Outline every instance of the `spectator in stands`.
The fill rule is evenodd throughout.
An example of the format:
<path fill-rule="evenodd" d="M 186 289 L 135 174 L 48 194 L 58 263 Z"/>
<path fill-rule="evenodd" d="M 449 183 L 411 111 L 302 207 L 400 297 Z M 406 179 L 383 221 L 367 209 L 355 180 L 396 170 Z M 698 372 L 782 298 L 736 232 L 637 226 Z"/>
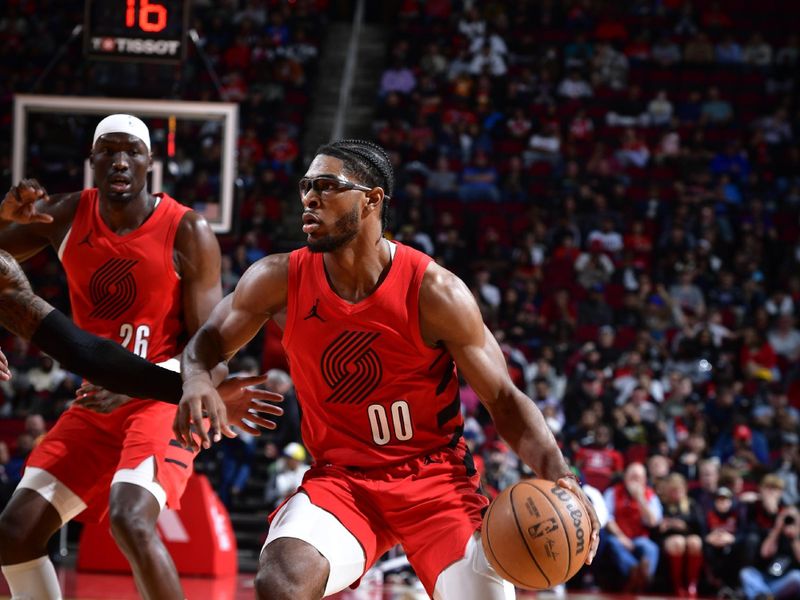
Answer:
<path fill-rule="evenodd" d="M 769 332 L 767 338 L 769 344 L 778 356 L 788 363 L 796 361 L 800 358 L 800 331 L 794 326 L 795 320 L 791 313 L 781 313 L 777 318 L 774 326 Z"/>
<path fill-rule="evenodd" d="M 486 468 L 485 477 L 489 487 L 490 492 L 493 496 L 519 481 L 519 472 L 515 469 L 517 460 L 506 444 L 498 440 L 489 445 L 485 461 Z"/>
<path fill-rule="evenodd" d="M 624 466 L 624 460 L 622 454 L 613 447 L 611 428 L 604 424 L 596 426 L 591 444 L 580 447 L 574 458 L 575 466 L 579 469 L 585 482 L 595 487 L 601 491 L 605 491 L 616 477 L 622 474 Z"/>
<path fill-rule="evenodd" d="M 771 45 L 767 43 L 759 32 L 754 32 L 751 36 L 744 48 L 742 54 L 744 63 L 755 67 L 764 68 L 769 66 L 772 62 L 772 57 L 773 51 Z"/>
<path fill-rule="evenodd" d="M 524 154 L 526 166 L 540 161 L 545 162 L 555 167 L 559 167 L 561 163 L 561 137 L 557 123 L 550 122 L 545 124 L 541 131 L 533 134 L 530 138 L 528 144 L 528 148 Z"/>
<path fill-rule="evenodd" d="M 724 586 L 735 586 L 739 567 L 738 557 L 736 553 L 736 542 L 740 527 L 740 519 L 738 507 L 731 489 L 723 486 L 718 488 L 714 494 L 712 504 L 705 510 L 706 534 L 703 540 L 704 557 L 707 565 L 706 574 L 711 588 L 718 590 Z"/>
<path fill-rule="evenodd" d="M 684 2 L 681 7 L 681 11 L 676 23 L 674 30 L 676 35 L 684 37 L 695 35 L 699 30 L 694 12 L 693 4 L 689 2 Z"/>
<path fill-rule="evenodd" d="M 22 432 L 17 437 L 16 444 L 9 460 L 5 465 L 5 474 L 11 484 L 15 487 L 20 482 L 28 456 L 35 446 L 35 440 L 33 436 L 26 432 Z"/>
<path fill-rule="evenodd" d="M 605 253 L 603 240 L 599 239 L 595 239 L 589 242 L 587 251 L 580 254 L 575 262 L 574 266 L 578 281 L 585 290 L 589 290 L 599 285 L 601 288 L 610 281 L 615 269 L 613 262 Z"/>
<path fill-rule="evenodd" d="M 773 145 L 784 145 L 792 142 L 793 138 L 792 126 L 789 120 L 787 112 L 785 108 L 778 108 L 772 115 L 768 115 L 757 121 L 756 126 L 763 136 L 764 141 L 768 144 Z"/>
<path fill-rule="evenodd" d="M 752 380 L 769 382 L 775 380 L 780 374 L 777 368 L 777 357 L 774 350 L 766 339 L 766 332 L 751 326 L 744 328 L 742 336 L 742 345 L 740 353 L 740 366 L 746 376 Z"/>
<path fill-rule="evenodd" d="M 436 165 L 436 169 L 427 173 L 427 184 L 426 188 L 436 196 L 447 197 L 451 197 L 456 194 L 458 187 L 458 176 L 450 167 L 450 162 L 446 156 L 441 155 L 437 158 Z"/>
<path fill-rule="evenodd" d="M 743 59 L 742 47 L 736 41 L 733 35 L 729 33 L 717 44 L 715 53 L 717 63 L 735 65 L 742 63 Z"/>
<path fill-rule="evenodd" d="M 786 507 L 782 500 L 784 483 L 777 475 L 767 474 L 760 480 L 757 493 L 754 501 L 743 502 L 743 517 L 740 549 L 742 553 L 742 564 L 747 565 L 757 564 L 760 559 L 760 548 L 763 541 L 776 524 L 778 516 Z"/>
<path fill-rule="evenodd" d="M 632 84 L 628 89 L 626 96 L 623 100 L 615 102 L 612 108 L 606 115 L 606 121 L 609 126 L 615 126 L 634 127 L 646 124 L 647 116 L 646 111 L 647 107 L 641 96 L 641 89 L 638 85 Z"/>
<path fill-rule="evenodd" d="M 650 124 L 654 126 L 664 126 L 670 123 L 672 119 L 674 108 L 668 98 L 665 90 L 659 90 L 655 98 L 648 103 L 647 113 L 649 117 Z"/>
<path fill-rule="evenodd" d="M 474 55 L 470 64 L 469 72 L 476 76 L 487 73 L 494 77 L 501 77 L 506 74 L 507 68 L 502 53 L 495 51 L 490 43 L 486 41 Z"/>
<path fill-rule="evenodd" d="M 733 116 L 733 109 L 729 101 L 720 98 L 719 89 L 714 86 L 709 88 L 706 101 L 702 104 L 701 115 L 704 122 L 714 125 L 721 125 L 730 121 Z"/>
<path fill-rule="evenodd" d="M 440 45 L 436 42 L 432 42 L 427 47 L 425 53 L 420 60 L 420 66 L 425 74 L 438 78 L 444 76 L 448 69 L 448 61 L 446 56 L 442 53 Z"/>
<path fill-rule="evenodd" d="M 720 461 L 718 457 L 710 457 L 699 461 L 697 482 L 699 485 L 690 491 L 690 495 L 703 510 L 707 511 L 713 508 L 717 492 L 720 485 Z"/>
<path fill-rule="evenodd" d="M 703 103 L 701 93 L 695 90 L 690 92 L 687 99 L 679 104 L 676 115 L 680 123 L 687 125 L 693 125 L 699 122 L 702 116 L 702 111 Z"/>
<path fill-rule="evenodd" d="M 381 77 L 380 92 L 381 97 L 385 97 L 392 92 L 396 92 L 400 94 L 407 95 L 411 93 L 416 87 L 416 79 L 413 72 L 400 58 L 396 58 L 393 62 L 391 67 L 385 70 Z"/>
<path fill-rule="evenodd" d="M 603 283 L 595 283 L 589 287 L 587 296 L 579 303 L 578 312 L 578 323 L 581 325 L 598 326 L 609 325 L 613 322 L 613 312 L 611 308 L 605 300 L 605 288 Z"/>
<path fill-rule="evenodd" d="M 508 132 L 513 138 L 520 139 L 527 139 L 530 134 L 532 126 L 532 122 L 528 115 L 528 113 L 522 106 L 514 109 L 513 113 L 506 122 L 506 127 Z"/>
<path fill-rule="evenodd" d="M 624 54 L 633 64 L 642 64 L 650 61 L 651 55 L 650 33 L 645 29 L 642 29 L 624 48 Z"/>
<path fill-rule="evenodd" d="M 682 56 L 680 47 L 671 38 L 667 32 L 662 32 L 657 40 L 652 47 L 651 54 L 652 59 L 659 65 L 663 67 L 669 67 L 681 61 Z"/>
<path fill-rule="evenodd" d="M 265 491 L 265 499 L 270 507 L 274 507 L 278 505 L 291 494 L 295 492 L 302 482 L 303 476 L 310 467 L 306 464 L 307 454 L 305 449 L 300 443 L 291 442 L 282 449 L 281 458 L 274 463 L 274 469 Z"/>
<path fill-rule="evenodd" d="M 739 573 L 746 600 L 754 600 L 760 598 L 774 598 L 778 600 L 788 600 L 800 596 L 800 516 L 796 507 L 783 508 L 760 545 L 757 562 L 751 566 L 745 566 Z"/>
<path fill-rule="evenodd" d="M 637 133 L 635 129 L 628 127 L 623 134 L 622 145 L 617 151 L 615 155 L 617 159 L 622 165 L 643 168 L 648 164 L 650 157 L 650 151 L 646 143 Z"/>
<path fill-rule="evenodd" d="M 707 64 L 714 62 L 714 48 L 706 34 L 701 32 L 696 34 L 692 39 L 685 44 L 683 52 L 683 58 L 686 63 Z"/>
<path fill-rule="evenodd" d="M 623 481 L 607 489 L 603 495 L 609 512 L 609 521 L 607 527 L 609 533 L 608 548 L 615 567 L 619 569 L 626 581 L 625 590 L 633 592 L 642 592 L 652 579 L 658 566 L 659 554 L 659 547 L 650 537 L 650 530 L 659 526 L 662 518 L 662 505 L 657 495 L 647 484 L 647 476 L 644 465 L 638 463 L 632 463 L 626 468 Z"/>
<path fill-rule="evenodd" d="M 601 225 L 599 229 L 595 229 L 590 232 L 587 238 L 588 243 L 598 240 L 601 242 L 603 251 L 612 255 L 618 255 L 624 247 L 622 234 L 615 230 L 615 223 L 613 218 L 607 216 L 601 220 Z"/>
<path fill-rule="evenodd" d="M 734 181 L 746 181 L 751 171 L 751 165 L 746 151 L 738 141 L 732 141 L 726 145 L 724 150 L 717 153 L 712 160 L 710 167 L 711 171 L 716 175 L 726 174 L 732 177 Z"/>
<path fill-rule="evenodd" d="M 800 469 L 800 437 L 795 430 L 783 432 L 781 436 L 779 453 L 778 457 L 773 465 L 773 473 L 783 481 L 784 487 L 782 498 L 782 502 L 786 505 L 798 505 L 800 502 L 800 481 L 799 477 Z"/>
<path fill-rule="evenodd" d="M 746 479 L 755 479 L 763 470 L 769 462 L 768 445 L 764 435 L 759 431 L 755 431 L 746 425 L 738 424 L 733 429 L 732 433 L 724 433 L 720 435 L 714 448 L 714 455 L 720 458 L 723 464 L 732 466 Z"/>
<path fill-rule="evenodd" d="M 542 412 L 551 430 L 555 434 L 559 434 L 563 429 L 565 422 L 565 418 L 561 400 L 554 394 L 550 380 L 543 374 L 536 376 L 533 381 L 531 397 Z"/>
<path fill-rule="evenodd" d="M 629 68 L 628 58 L 623 53 L 618 51 L 608 42 L 603 42 L 598 45 L 594 56 L 592 60 L 592 84 L 596 87 L 605 87 L 615 90 L 621 90 L 625 88 L 627 84 Z"/>
<path fill-rule="evenodd" d="M 705 519 L 701 508 L 688 496 L 685 478 L 681 474 L 674 473 L 668 476 L 662 497 L 663 517 L 658 526 L 657 535 L 662 551 L 666 554 L 673 591 L 680 597 L 696 597 L 702 561 L 702 538 L 705 527 Z"/>
<path fill-rule="evenodd" d="M 769 297 L 764 304 L 764 308 L 767 314 L 773 318 L 783 315 L 794 315 L 794 301 L 791 295 L 785 290 L 777 288 L 770 293 Z"/>
<path fill-rule="evenodd" d="M 575 37 L 565 45 L 563 52 L 564 64 L 564 68 L 568 70 L 575 69 L 583 69 L 589 65 L 594 53 L 594 48 L 593 43 L 587 40 L 584 32 L 579 32 Z"/>
<path fill-rule="evenodd" d="M 775 64 L 780 67 L 791 69 L 797 66 L 800 61 L 800 36 L 793 32 L 788 38 L 784 46 L 781 47 L 778 51 L 775 58 Z"/>
<path fill-rule="evenodd" d="M 460 199 L 465 202 L 489 201 L 497 202 L 501 200 L 499 188 L 499 174 L 497 170 L 489 161 L 486 152 L 480 150 L 475 153 L 473 161 L 464 168 L 458 192 Z"/>
<path fill-rule="evenodd" d="M 579 109 L 573 118 L 570 122 L 568 131 L 570 140 L 578 143 L 591 141 L 594 133 L 594 122 L 587 114 L 585 109 Z"/>
<path fill-rule="evenodd" d="M 473 6 L 464 13 L 458 23 L 458 29 L 459 33 L 465 36 L 471 41 L 475 39 L 484 37 L 486 32 L 486 22 L 482 17 L 477 7 Z"/>
<path fill-rule="evenodd" d="M 593 93 L 591 85 L 581 77 L 581 73 L 577 69 L 573 69 L 569 73 L 567 77 L 561 81 L 558 87 L 558 94 L 563 97 L 572 100 L 579 99 L 592 96 Z"/>
<path fill-rule="evenodd" d="M 25 419 L 25 432 L 30 435 L 33 440 L 33 447 L 37 446 L 43 439 L 47 431 L 45 420 L 41 414 L 32 413 L 27 415 Z"/>
<path fill-rule="evenodd" d="M 681 269 L 678 275 L 677 281 L 669 288 L 669 296 L 682 310 L 689 309 L 696 315 L 702 318 L 706 312 L 706 307 L 704 295 L 700 287 L 694 283 L 696 275 L 695 271 L 688 266 Z"/>
<path fill-rule="evenodd" d="M 699 480 L 699 466 L 701 461 L 705 459 L 708 453 L 708 445 L 705 434 L 698 432 L 689 432 L 687 436 L 685 433 L 681 432 L 680 437 L 686 436 L 679 443 L 673 454 L 675 461 L 675 472 L 679 473 L 685 477 L 688 482 L 695 483 Z"/>
<path fill-rule="evenodd" d="M 294 169 L 294 165 L 299 155 L 299 146 L 297 142 L 291 135 L 289 128 L 284 125 L 279 125 L 276 129 L 275 135 L 268 140 L 266 146 L 266 153 L 271 162 L 272 168 L 283 171 L 287 174 L 292 174 Z"/>
<path fill-rule="evenodd" d="M 701 25 L 715 33 L 731 27 L 733 23 L 729 15 L 723 10 L 718 1 L 715 1 L 706 6 L 701 16 Z"/>

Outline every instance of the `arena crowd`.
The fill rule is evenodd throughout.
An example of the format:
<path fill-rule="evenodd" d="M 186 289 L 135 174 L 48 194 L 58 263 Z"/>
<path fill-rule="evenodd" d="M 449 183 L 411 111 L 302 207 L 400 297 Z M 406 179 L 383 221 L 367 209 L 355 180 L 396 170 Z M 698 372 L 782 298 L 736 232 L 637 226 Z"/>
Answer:
<path fill-rule="evenodd" d="M 385 71 L 376 89 L 374 138 L 392 154 L 398 181 L 388 235 L 424 251 L 468 282 L 503 350 L 516 383 L 539 405 L 581 480 L 603 492 L 610 516 L 596 566 L 576 578 L 576 587 L 769 598 L 800 596 L 799 440 L 800 412 L 800 106 L 798 100 L 800 5 L 769 0 L 509 1 L 404 0 L 391 31 Z M 224 99 L 242 103 L 239 155 L 240 195 L 236 233 L 223 237 L 223 284 L 228 292 L 249 264 L 268 253 L 294 247 L 287 207 L 296 201 L 295 181 L 305 168 L 299 141 L 313 100 L 311 92 L 327 2 L 234 1 L 197 3 L 193 23 L 223 83 Z M 0 479 L 5 495 L 12 489 L 26 455 L 45 427 L 68 404 L 80 382 L 26 344 L 6 336 L 1 340 L 16 375 L 1 391 Z M 11 93 L 28 90 L 80 9 L 34 0 L 18 0 L 0 21 L 0 56 L 31 55 L 26 70 L 4 59 L 0 71 L 7 82 L 0 140 L 10 140 Z M 269 461 L 272 474 L 263 501 L 272 506 L 295 487 L 309 458 L 300 444 L 296 409 L 276 434 L 226 449 L 210 473 L 226 502 L 234 507 L 253 465 Z M 214 86 L 197 62 L 182 71 L 182 85 L 135 72 L 136 91 L 119 85 L 105 66 L 64 60 L 42 86 L 43 93 L 157 96 L 167 88 L 183 99 L 214 99 Z M 490 495 L 529 475 L 497 436 L 475 393 L 465 384 L 461 391 L 465 431 Z M 178 198 L 190 203 L 213 193 L 218 182 L 204 175 L 204 161 L 216 155 L 214 136 L 198 131 L 197 155 L 181 156 Z M 292 396 L 277 330 L 269 329 L 234 366 L 241 371 L 273 370 L 272 385 Z M 89 132 L 34 132 L 40 180 L 57 185 L 64 168 L 52 146 L 71 148 Z M 64 308 L 66 287 L 55 259 L 39 259 L 28 266 L 36 291 Z M 10 180 L 8 142 L 0 141 L 3 173 Z"/>

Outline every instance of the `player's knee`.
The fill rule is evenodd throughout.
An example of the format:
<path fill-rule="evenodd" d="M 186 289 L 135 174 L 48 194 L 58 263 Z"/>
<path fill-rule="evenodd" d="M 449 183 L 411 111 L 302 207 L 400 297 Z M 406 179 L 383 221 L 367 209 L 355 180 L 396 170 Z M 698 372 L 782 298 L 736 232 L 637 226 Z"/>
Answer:
<path fill-rule="evenodd" d="M 316 600 L 322 597 L 322 593 L 314 594 L 307 588 L 309 582 L 305 582 L 293 572 L 288 572 L 275 568 L 268 568 L 262 566 L 257 573 L 254 586 L 257 600 Z"/>
<path fill-rule="evenodd" d="M 328 562 L 313 547 L 307 552 L 304 544 L 290 538 L 280 538 L 267 545 L 262 553 L 260 567 L 255 580 L 256 597 L 260 600 L 317 600 L 323 597 L 329 571 Z"/>
<path fill-rule="evenodd" d="M 111 533 L 117 543 L 123 547 L 133 550 L 141 549 L 145 550 L 150 541 L 155 534 L 153 524 L 146 518 L 135 511 L 129 511 L 125 506 L 116 506 L 112 505 L 110 511 L 109 517 Z"/>

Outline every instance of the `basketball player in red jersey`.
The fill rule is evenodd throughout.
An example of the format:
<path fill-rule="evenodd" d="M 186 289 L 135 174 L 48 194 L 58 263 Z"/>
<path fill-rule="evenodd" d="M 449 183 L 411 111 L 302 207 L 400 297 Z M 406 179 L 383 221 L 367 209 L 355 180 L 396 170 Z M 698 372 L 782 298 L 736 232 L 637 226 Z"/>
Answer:
<path fill-rule="evenodd" d="M 184 341 L 195 332 L 221 298 L 219 244 L 205 219 L 164 194 L 150 194 L 145 181 L 152 164 L 149 132 L 144 122 L 130 115 L 110 115 L 97 124 L 90 156 L 97 188 L 51 197 L 33 181 L 25 181 L 7 194 L 0 206 L 0 246 L 21 261 L 49 245 L 56 249 L 67 274 L 73 317 L 80 327 L 118 343 L 155 364 L 171 360 L 181 352 Z M 154 529 L 164 504 L 176 507 L 192 469 L 193 454 L 171 442 L 174 407 L 150 400 L 132 400 L 109 414 L 99 414 L 75 405 L 68 410 L 30 456 L 22 481 L 0 517 L 0 561 L 14 597 L 61 598 L 53 567 L 46 555 L 46 542 L 61 525 L 88 509 L 83 517 L 98 518 L 109 508 L 112 534 L 132 566 L 137 586 L 143 598 L 173 600 L 185 598 L 173 562 Z M 34 205 L 30 203 L 31 194 L 41 199 Z"/>
<path fill-rule="evenodd" d="M 430 597 L 443 600 L 496 600 L 512 598 L 515 591 L 489 567 L 479 542 L 481 516 L 488 503 L 461 435 L 463 428 L 455 364 L 489 410 L 501 435 L 539 476 L 558 482 L 581 498 L 592 520 L 590 559 L 596 551 L 599 527 L 594 511 L 570 472 L 544 419 L 534 403 L 513 385 L 497 342 L 482 321 L 476 302 L 465 283 L 421 253 L 382 238 L 383 220 L 393 184 L 392 167 L 383 149 L 367 141 L 344 140 L 321 147 L 300 184 L 307 248 L 262 259 L 245 272 L 234 293 L 223 301 L 189 343 L 182 357 L 184 392 L 174 424 L 179 441 L 193 447 L 188 426 L 200 422 L 203 407 L 215 422 L 224 422 L 225 412 L 210 379 L 210 369 L 222 359 L 230 358 L 273 316 L 284 321 L 283 343 L 303 413 L 302 436 L 315 461 L 300 490 L 273 514 L 256 581 L 258 599 L 318 599 L 353 585 L 388 547 L 400 542 Z"/>

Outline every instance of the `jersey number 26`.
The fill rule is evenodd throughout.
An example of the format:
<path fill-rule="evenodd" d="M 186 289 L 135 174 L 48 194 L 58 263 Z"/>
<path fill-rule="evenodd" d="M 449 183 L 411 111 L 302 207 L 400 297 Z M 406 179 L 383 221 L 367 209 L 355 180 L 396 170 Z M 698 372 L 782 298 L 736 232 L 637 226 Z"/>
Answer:
<path fill-rule="evenodd" d="M 150 333 L 150 329 L 148 325 L 142 325 L 136 326 L 129 323 L 122 323 L 119 334 L 122 339 L 121 344 L 123 347 L 142 358 L 147 358 L 148 346 L 148 341 Z"/>

